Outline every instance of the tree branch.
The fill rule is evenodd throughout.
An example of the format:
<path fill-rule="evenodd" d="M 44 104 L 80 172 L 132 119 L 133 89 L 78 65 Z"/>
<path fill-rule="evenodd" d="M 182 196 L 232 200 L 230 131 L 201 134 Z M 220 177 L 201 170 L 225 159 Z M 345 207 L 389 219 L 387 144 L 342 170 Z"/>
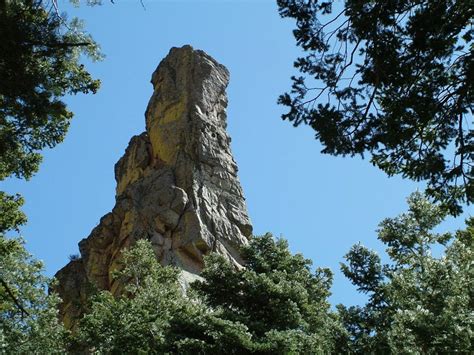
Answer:
<path fill-rule="evenodd" d="M 29 314 L 20 303 L 16 298 L 6 282 L 2 279 L 4 278 L 0 278 L 0 282 L 7 292 L 10 297 L 13 301 L 17 307 L 22 313 L 22 317 L 24 313 L 25 314 L 29 316 Z"/>
<path fill-rule="evenodd" d="M 88 42 L 80 42 L 72 43 L 64 42 L 52 43 L 32 42 L 28 42 L 28 44 L 33 45 L 44 46 L 52 48 L 56 47 L 63 48 L 71 47 L 88 46 L 92 45 L 94 43 Z"/>

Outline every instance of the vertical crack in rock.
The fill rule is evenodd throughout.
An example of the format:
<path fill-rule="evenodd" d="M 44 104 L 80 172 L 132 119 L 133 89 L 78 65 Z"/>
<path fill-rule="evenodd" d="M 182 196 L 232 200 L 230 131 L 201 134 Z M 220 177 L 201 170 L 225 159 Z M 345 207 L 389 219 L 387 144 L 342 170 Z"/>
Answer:
<path fill-rule="evenodd" d="M 205 53 L 188 46 L 172 49 L 153 74 L 151 80 L 154 90 L 146 111 L 146 132 L 132 138 L 123 157 L 115 164 L 116 192 L 116 204 L 112 211 L 101 218 L 99 225 L 93 229 L 90 235 L 79 243 L 81 258 L 68 264 L 55 275 L 59 282 L 57 289 L 63 301 L 59 312 L 66 326 L 71 327 L 82 313 L 89 288 L 108 290 L 115 294 L 124 286 L 110 276 L 117 267 L 121 251 L 143 237 L 151 241 L 158 259 L 164 265 L 173 264 L 190 274 L 199 274 L 203 266 L 203 255 L 211 251 L 220 253 L 236 264 L 241 264 L 238 247 L 246 244 L 252 231 L 242 190 L 237 175 L 237 166 L 230 151 L 230 138 L 226 131 L 226 118 L 227 97 L 225 92 L 229 78 L 228 70 Z"/>

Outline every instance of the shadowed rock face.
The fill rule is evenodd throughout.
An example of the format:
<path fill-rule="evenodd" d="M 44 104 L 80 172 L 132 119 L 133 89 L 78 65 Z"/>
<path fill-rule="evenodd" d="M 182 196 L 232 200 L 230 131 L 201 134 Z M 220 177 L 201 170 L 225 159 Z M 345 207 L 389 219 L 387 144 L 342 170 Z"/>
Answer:
<path fill-rule="evenodd" d="M 57 290 L 63 300 L 61 315 L 67 327 L 72 327 L 77 317 L 81 315 L 87 291 L 91 287 L 119 292 L 123 286 L 111 277 L 111 272 L 117 268 L 121 251 L 143 237 L 150 240 L 158 258 L 163 265 L 173 264 L 181 268 L 187 273 L 199 274 L 203 266 L 203 255 L 211 251 L 220 253 L 236 264 L 241 264 L 238 247 L 247 243 L 252 231 L 241 187 L 237 175 L 237 167 L 230 150 L 230 139 L 226 132 L 226 113 L 227 99 L 225 91 L 229 78 L 228 70 L 205 53 L 188 46 L 180 48 L 173 48 L 154 73 L 152 79 L 154 90 L 146 111 L 146 132 L 132 138 L 124 156 L 115 164 L 116 192 L 116 204 L 112 211 L 104 216 L 88 237 L 79 242 L 81 258 L 70 262 L 55 275 L 59 282 Z"/>

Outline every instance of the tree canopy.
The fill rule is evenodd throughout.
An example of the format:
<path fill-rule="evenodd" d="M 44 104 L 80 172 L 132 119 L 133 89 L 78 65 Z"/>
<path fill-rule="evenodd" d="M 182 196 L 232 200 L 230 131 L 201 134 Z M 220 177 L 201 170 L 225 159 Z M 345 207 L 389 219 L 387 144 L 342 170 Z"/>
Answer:
<path fill-rule="evenodd" d="M 48 289 L 51 281 L 43 275 L 43 264 L 35 259 L 25 250 L 23 239 L 7 239 L 0 235 L 0 353 L 33 354 L 45 351 L 51 354 L 64 354 L 67 336 L 67 332 L 59 321 L 57 307 L 60 299 L 54 294 L 49 294 Z"/>
<path fill-rule="evenodd" d="M 254 351 L 273 354 L 288 353 L 327 353 L 334 350 L 336 341 L 343 333 L 335 315 L 331 312 L 328 300 L 332 277 L 330 270 L 318 268 L 313 272 L 311 268 L 312 262 L 300 254 L 292 255 L 288 249 L 288 244 L 284 239 L 274 240 L 271 233 L 251 240 L 250 245 L 242 248 L 242 256 L 245 261 L 245 267 L 238 270 L 220 255 L 212 255 L 206 259 L 206 266 L 202 273 L 204 281 L 196 281 L 193 286 L 204 299 L 205 304 L 212 309 L 221 309 L 223 319 L 245 325 L 251 335 Z"/>
<path fill-rule="evenodd" d="M 21 240 L 0 238 L 0 271 L 2 278 L 0 289 L 0 344 L 2 351 L 16 347 L 23 353 L 35 352 L 36 348 L 50 349 L 51 353 L 175 353 L 288 354 L 311 353 L 428 353 L 469 352 L 472 347 L 474 322 L 473 261 L 474 220 L 467 220 L 467 229 L 452 233 L 436 233 L 432 231 L 444 218 L 447 211 L 429 202 L 420 192 L 409 197 L 409 212 L 398 217 L 386 219 L 380 224 L 379 239 L 386 244 L 390 263 L 382 264 L 380 256 L 361 245 L 355 245 L 346 256 L 342 270 L 360 292 L 368 295 L 367 305 L 359 306 L 338 305 L 337 312 L 331 310 L 328 302 L 331 274 L 327 269 L 312 270 L 311 262 L 298 254 L 290 254 L 287 241 L 274 239 L 270 234 L 252 238 L 250 244 L 242 249 L 245 267 L 237 267 L 219 254 L 208 255 L 200 278 L 185 289 L 180 271 L 172 266 L 162 267 L 157 260 L 150 241 L 140 240 L 122 254 L 122 264 L 113 276 L 126 286 L 113 295 L 110 291 L 101 291 L 92 297 L 88 310 L 71 335 L 57 322 L 57 296 L 45 292 L 49 281 L 40 274 L 41 265 L 24 250 Z"/>
<path fill-rule="evenodd" d="M 64 95 L 69 94 L 96 92 L 100 83 L 92 78 L 80 61 L 80 55 L 84 54 L 93 59 L 100 59 L 97 44 L 82 30 L 80 20 L 74 19 L 68 22 L 65 15 L 60 15 L 55 2 L 49 3 L 39 0 L 24 0 L 20 1 L 0 0 L 0 181 L 12 176 L 28 179 L 38 170 L 41 159 L 41 150 L 47 147 L 51 148 L 63 140 L 73 115 L 62 100 Z M 16 231 L 26 222 L 26 215 L 19 210 L 24 201 L 20 195 L 11 196 L 0 190 L 0 352 L 15 350 L 19 353 L 35 353 L 40 349 L 50 349 L 50 353 L 63 353 L 64 331 L 57 318 L 57 296 L 48 294 L 49 280 L 42 275 L 42 264 L 34 259 L 25 249 L 23 239 L 9 238 L 6 234 Z"/>
<path fill-rule="evenodd" d="M 29 178 L 37 171 L 41 158 L 40 151 L 46 147 L 52 148 L 64 138 L 73 114 L 68 109 L 62 98 L 66 94 L 97 92 L 99 81 L 93 79 L 80 61 L 80 55 L 85 54 L 94 59 L 100 59 L 97 44 L 82 30 L 80 21 L 76 19 L 66 22 L 65 15 L 61 16 L 52 9 L 48 9 L 42 0 L 30 0 L 16 1 L 0 0 L 0 31 L 1 35 L 0 48 L 0 181 L 14 174 L 17 178 Z"/>
<path fill-rule="evenodd" d="M 385 219 L 381 224 L 378 232 L 380 240 L 386 245 L 390 263 L 382 264 L 380 257 L 374 252 L 361 245 L 355 245 L 346 256 L 347 264 L 342 264 L 342 270 L 360 292 L 368 295 L 369 300 L 365 306 L 338 306 L 341 318 L 350 335 L 348 351 L 364 354 L 369 353 L 437 354 L 442 353 L 467 353 L 471 351 L 474 341 L 474 265 L 474 218 L 467 220 L 467 229 L 452 233 L 437 233 L 432 231 L 444 220 L 445 212 L 440 207 L 432 204 L 420 193 L 413 193 L 408 200 L 409 212 L 394 218 Z M 439 257 L 434 256 L 442 249 Z"/>
<path fill-rule="evenodd" d="M 474 77 L 474 31 L 473 27 L 474 7 L 471 0 L 421 1 L 365 1 L 351 0 L 342 2 L 305 0 L 278 0 L 280 16 L 296 19 L 295 39 L 305 53 L 293 63 L 302 75 L 294 78 L 291 91 L 280 96 L 279 102 L 290 109 L 282 116 L 297 126 L 303 123 L 309 125 L 323 145 L 323 153 L 335 155 L 371 155 L 371 162 L 389 175 L 399 174 L 410 179 L 427 182 L 427 193 L 447 206 L 452 214 L 460 214 L 462 202 L 474 203 L 474 133 L 473 129 Z"/>
<path fill-rule="evenodd" d="M 249 353 L 278 354 L 305 352 L 327 352 L 334 348 L 336 336 L 344 334 L 335 314 L 330 312 L 327 298 L 331 281 L 327 269 L 312 273 L 309 268 L 310 262 L 299 255 L 291 255 L 285 241 L 274 241 L 271 235 L 254 238 L 249 246 L 244 249 L 247 260 L 247 268 L 239 270 L 222 256 L 212 255 L 207 258 L 202 281 L 195 281 L 185 294 L 179 282 L 179 270 L 169 267 L 161 267 L 157 261 L 150 243 L 144 240 L 138 241 L 135 247 L 124 253 L 123 270 L 116 275 L 130 282 L 121 296 L 115 298 L 106 290 L 93 299 L 91 311 L 80 323 L 75 347 L 99 352 L 152 353 L 174 352 L 181 353 L 222 353 L 245 354 Z"/>

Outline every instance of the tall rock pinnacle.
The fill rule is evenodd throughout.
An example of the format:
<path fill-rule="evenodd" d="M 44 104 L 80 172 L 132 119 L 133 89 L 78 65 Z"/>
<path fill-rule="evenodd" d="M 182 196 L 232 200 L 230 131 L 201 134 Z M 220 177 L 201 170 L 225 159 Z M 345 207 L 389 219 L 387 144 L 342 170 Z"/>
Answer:
<path fill-rule="evenodd" d="M 71 326 L 82 311 L 81 307 L 91 286 L 116 293 L 124 286 L 110 276 L 117 267 L 121 251 L 143 237 L 151 241 L 158 259 L 164 265 L 176 265 L 188 273 L 199 274 L 203 267 L 203 256 L 212 251 L 222 254 L 237 265 L 241 263 L 238 247 L 247 243 L 252 230 L 237 173 L 237 167 L 230 150 L 230 139 L 226 132 L 226 113 L 227 99 L 225 91 L 229 78 L 228 70 L 205 53 L 188 46 L 172 49 L 153 74 L 152 79 L 154 90 L 146 111 L 146 132 L 132 138 L 124 156 L 115 164 L 116 192 L 116 204 L 112 211 L 104 216 L 88 237 L 79 243 L 81 257 L 72 261 L 56 274 L 59 284 L 57 289 L 62 299 L 61 314 L 66 326 Z"/>

